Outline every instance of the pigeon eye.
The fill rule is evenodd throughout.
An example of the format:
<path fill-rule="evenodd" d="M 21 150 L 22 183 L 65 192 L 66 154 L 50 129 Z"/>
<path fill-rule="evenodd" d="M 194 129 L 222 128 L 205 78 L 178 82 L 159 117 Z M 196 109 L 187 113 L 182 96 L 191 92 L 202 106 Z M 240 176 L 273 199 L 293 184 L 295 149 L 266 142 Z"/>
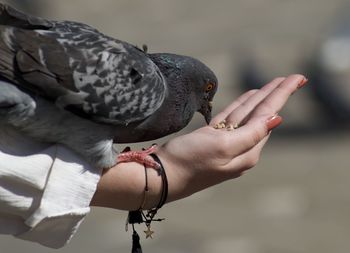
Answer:
<path fill-rule="evenodd" d="M 211 92 L 209 91 L 213 90 L 214 86 L 214 84 L 210 83 L 208 83 L 205 91 L 207 92 Z"/>

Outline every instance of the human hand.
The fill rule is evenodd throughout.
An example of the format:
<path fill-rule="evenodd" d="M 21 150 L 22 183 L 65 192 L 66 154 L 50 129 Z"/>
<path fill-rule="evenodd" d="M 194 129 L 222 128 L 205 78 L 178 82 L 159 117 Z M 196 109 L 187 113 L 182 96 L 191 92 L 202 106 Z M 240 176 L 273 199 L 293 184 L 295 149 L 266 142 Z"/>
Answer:
<path fill-rule="evenodd" d="M 277 115 L 289 98 L 297 89 L 302 87 L 308 80 L 302 75 L 292 75 L 286 78 L 277 78 L 272 81 L 260 89 L 248 91 L 227 107 L 214 118 L 209 125 L 201 128 L 189 134 L 177 137 L 171 140 L 160 147 L 157 153 L 162 161 L 167 172 L 169 183 L 169 190 L 168 201 L 172 201 L 178 199 L 183 198 L 201 190 L 229 179 L 235 178 L 239 176 L 245 171 L 255 166 L 259 159 L 261 151 L 268 139 L 270 135 L 271 130 L 276 127 L 282 122 L 282 118 Z M 226 124 L 239 125 L 239 128 L 229 131 L 225 128 L 216 130 L 213 126 L 223 121 L 225 120 Z"/>

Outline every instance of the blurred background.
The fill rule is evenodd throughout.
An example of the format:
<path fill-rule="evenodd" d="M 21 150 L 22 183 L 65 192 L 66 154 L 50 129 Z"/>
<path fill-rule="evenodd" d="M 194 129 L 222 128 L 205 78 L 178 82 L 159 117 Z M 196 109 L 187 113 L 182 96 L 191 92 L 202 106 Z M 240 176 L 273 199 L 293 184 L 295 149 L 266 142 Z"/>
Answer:
<path fill-rule="evenodd" d="M 349 1 L 343 0 L 218 0 L 214 1 L 204 0 L 151 0 L 145 1 L 123 0 L 65 0 L 55 1 L 33 0 L 6 1 L 23 10 L 52 19 L 80 21 L 92 25 L 104 33 L 139 46 L 147 44 L 150 52 L 169 52 L 193 56 L 201 60 L 211 67 L 218 76 L 220 87 L 215 99 L 215 112 L 218 112 L 245 90 L 258 87 L 275 77 L 298 72 L 306 75 L 310 81 L 305 88 L 294 95 L 281 113 L 284 118 L 284 124 L 275 130 L 257 166 L 242 177 L 211 188 L 180 201 L 166 205 L 159 213 L 166 218 L 166 222 L 154 224 L 155 236 L 153 240 L 142 239 L 144 252 L 241 253 L 342 253 L 350 251 L 350 158 L 349 154 L 350 140 L 349 124 L 350 117 L 350 34 Z M 0 252 L 58 252 L 62 253 L 81 252 L 130 252 L 131 234 L 124 231 L 126 212 L 98 208 L 94 208 L 70 243 L 62 249 L 54 250 L 6 236 L 0 236 Z M 197 116 L 189 126 L 176 136 L 204 125 L 203 119 Z M 140 226 L 137 230 L 141 234 L 144 228 Z"/>

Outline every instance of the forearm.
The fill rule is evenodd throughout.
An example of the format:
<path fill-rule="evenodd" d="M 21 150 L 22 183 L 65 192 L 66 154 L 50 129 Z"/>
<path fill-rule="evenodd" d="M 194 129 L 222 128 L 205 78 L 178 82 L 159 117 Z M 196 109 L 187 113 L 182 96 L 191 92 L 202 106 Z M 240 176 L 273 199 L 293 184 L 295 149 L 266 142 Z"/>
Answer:
<path fill-rule="evenodd" d="M 147 168 L 148 191 L 145 197 L 145 187 L 146 183 L 144 166 L 138 163 L 131 162 L 129 163 L 121 163 L 109 169 L 104 171 L 98 184 L 97 189 L 90 205 L 125 210 L 136 210 L 140 208 L 145 198 L 145 202 L 144 209 L 149 209 L 156 206 L 159 201 L 161 189 L 161 178 L 158 174 L 157 171 L 151 168 Z"/>

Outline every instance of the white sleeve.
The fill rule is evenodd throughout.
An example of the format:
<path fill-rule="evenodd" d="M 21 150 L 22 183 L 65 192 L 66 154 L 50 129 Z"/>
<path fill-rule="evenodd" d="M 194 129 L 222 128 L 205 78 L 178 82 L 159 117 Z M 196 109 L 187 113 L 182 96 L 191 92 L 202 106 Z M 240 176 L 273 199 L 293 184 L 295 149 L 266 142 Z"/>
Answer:
<path fill-rule="evenodd" d="M 101 171 L 93 168 L 77 156 L 76 154 L 62 146 L 54 145 L 33 155 L 20 156 L 7 153 L 0 151 L 0 233 L 7 234 L 11 234 L 19 238 L 32 241 L 37 242 L 48 247 L 59 248 L 65 245 L 69 241 L 76 231 L 84 218 L 90 211 L 89 204 L 92 198 L 99 180 Z"/>

